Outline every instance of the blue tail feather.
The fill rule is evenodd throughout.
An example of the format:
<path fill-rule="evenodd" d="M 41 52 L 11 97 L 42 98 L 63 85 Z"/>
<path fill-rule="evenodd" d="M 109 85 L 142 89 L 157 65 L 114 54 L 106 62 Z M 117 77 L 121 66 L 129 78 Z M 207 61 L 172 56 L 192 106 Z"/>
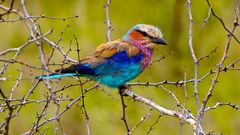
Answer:
<path fill-rule="evenodd" d="M 46 75 L 41 76 L 37 76 L 36 79 L 42 80 L 40 79 L 56 79 L 64 77 L 70 77 L 77 76 L 77 74 L 75 73 L 64 73 L 66 74 L 54 73 L 56 74 L 52 74 L 48 76 Z"/>
<path fill-rule="evenodd" d="M 55 71 L 56 73 L 51 74 L 47 76 L 47 75 L 38 76 L 35 78 L 40 80 L 43 79 L 56 79 L 64 77 L 82 76 L 89 75 L 93 75 L 95 71 L 91 68 L 91 65 L 87 64 L 80 64 L 82 63 L 78 64 L 69 66 L 71 67 L 59 69 Z"/>

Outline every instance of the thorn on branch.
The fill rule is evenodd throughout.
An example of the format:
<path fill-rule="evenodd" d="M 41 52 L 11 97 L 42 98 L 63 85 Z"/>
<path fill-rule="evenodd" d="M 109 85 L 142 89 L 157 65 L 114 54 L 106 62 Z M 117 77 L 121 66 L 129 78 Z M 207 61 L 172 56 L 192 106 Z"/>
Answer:
<path fill-rule="evenodd" d="M 226 72 L 227 72 L 228 68 L 226 67 L 224 67 L 223 71 Z"/>
<path fill-rule="evenodd" d="M 239 26 L 239 25 L 237 21 L 235 21 L 234 24 L 235 27 Z"/>
<path fill-rule="evenodd" d="M 200 58 L 199 59 L 197 62 L 198 65 L 200 62 L 201 61 L 207 58 L 208 58 L 213 54 L 217 52 L 218 47 L 217 47 L 207 55 Z"/>

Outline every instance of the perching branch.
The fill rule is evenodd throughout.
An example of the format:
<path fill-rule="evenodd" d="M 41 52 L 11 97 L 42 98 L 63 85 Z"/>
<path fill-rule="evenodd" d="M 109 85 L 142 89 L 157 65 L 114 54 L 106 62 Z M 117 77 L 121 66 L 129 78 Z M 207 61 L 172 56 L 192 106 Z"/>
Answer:
<path fill-rule="evenodd" d="M 193 127 L 194 131 L 196 130 L 196 122 L 195 118 L 189 117 L 185 117 L 187 116 L 179 112 L 167 109 L 146 98 L 143 97 L 132 92 L 130 88 L 129 87 L 124 90 L 124 93 L 131 97 L 132 97 L 133 100 L 138 102 L 143 103 L 156 110 L 162 115 L 166 115 L 174 117 L 179 119 L 182 120 L 187 123 Z M 199 133 L 200 131 L 203 135 L 204 133 L 204 132 L 201 127 L 200 125 L 199 129 Z"/>

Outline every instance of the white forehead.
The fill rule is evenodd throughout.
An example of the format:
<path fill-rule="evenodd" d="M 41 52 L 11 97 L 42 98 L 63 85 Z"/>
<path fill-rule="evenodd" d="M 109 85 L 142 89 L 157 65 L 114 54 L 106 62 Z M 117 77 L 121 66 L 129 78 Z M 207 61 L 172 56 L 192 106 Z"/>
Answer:
<path fill-rule="evenodd" d="M 156 27 L 151 25 L 143 24 L 138 24 L 134 26 L 134 30 L 135 29 L 146 32 L 149 36 L 157 38 L 162 38 L 163 36 L 163 35 L 159 28 Z"/>

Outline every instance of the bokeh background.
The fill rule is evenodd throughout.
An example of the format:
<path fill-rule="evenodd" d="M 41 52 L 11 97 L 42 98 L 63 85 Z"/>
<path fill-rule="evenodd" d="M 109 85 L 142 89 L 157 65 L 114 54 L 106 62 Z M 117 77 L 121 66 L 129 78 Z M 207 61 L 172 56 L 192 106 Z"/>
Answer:
<path fill-rule="evenodd" d="M 165 80 L 174 81 L 184 80 L 184 67 L 186 67 L 187 75 L 187 79 L 193 78 L 194 74 L 194 64 L 188 46 L 188 33 L 189 21 L 186 0 L 112 0 L 109 9 L 110 19 L 112 23 L 113 30 L 111 34 L 112 40 L 120 38 L 134 25 L 140 23 L 152 24 L 160 28 L 164 34 L 164 38 L 168 41 L 168 46 L 160 46 L 154 55 L 154 59 L 159 58 L 171 52 L 166 58 L 152 65 L 137 78 L 131 82 L 143 81 L 158 82 Z M 43 15 L 63 18 L 77 15 L 80 17 L 73 19 L 69 19 L 65 21 L 48 19 L 38 19 L 37 21 L 43 33 L 53 28 L 53 33 L 47 37 L 53 41 L 57 41 L 66 26 L 71 26 L 64 33 L 60 44 L 66 52 L 67 51 L 71 41 L 74 41 L 75 34 L 81 49 L 80 54 L 81 58 L 93 53 L 96 47 L 101 43 L 106 42 L 107 25 L 105 24 L 106 14 L 104 7 L 106 0 L 73 0 L 69 1 L 63 0 L 44 0 L 34 1 L 26 0 L 26 5 L 30 14 L 36 16 Z M 207 59 L 203 60 L 199 66 L 199 76 L 201 77 L 213 69 L 220 60 L 226 43 L 227 33 L 219 21 L 211 15 L 206 24 L 202 21 L 207 17 L 209 9 L 206 0 L 196 0 L 192 2 L 192 9 L 194 22 L 193 29 L 193 45 L 198 58 L 208 55 L 213 50 L 217 47 L 217 51 Z M 120 120 L 122 113 L 121 101 L 119 96 L 117 90 L 102 86 L 105 92 L 98 90 L 94 90 L 86 94 L 86 106 L 90 119 L 90 129 L 92 134 L 97 135 L 123 135 L 126 131 L 123 121 Z M 218 134 L 224 134 L 235 135 L 239 134 L 240 128 L 240 112 L 228 107 L 222 107 L 215 110 L 210 111 L 205 114 L 202 125 L 206 132 L 212 132 Z M 240 75 L 239 71 L 230 71 L 221 73 L 216 87 L 208 105 L 213 105 L 217 102 L 230 102 L 237 105 L 240 105 L 240 84 L 239 86 Z M 14 98 L 23 97 L 31 86 L 31 82 L 36 75 L 41 74 L 41 70 L 34 70 L 18 64 L 11 64 L 3 76 L 9 76 L 8 81 L 0 81 L 0 86 L 6 94 L 9 94 L 15 82 L 15 79 L 19 76 L 18 67 L 23 70 L 23 79 L 14 94 Z M 12 23 L 0 23 L 0 51 L 20 46 L 29 38 L 29 32 L 23 21 Z M 20 134 L 29 130 L 37 115 L 43 108 L 45 104 L 28 104 L 22 108 L 18 116 L 13 119 L 10 125 L 10 134 Z M 65 133 L 70 135 L 79 134 L 77 135 L 86 134 L 84 122 L 85 118 L 81 110 L 78 106 L 74 105 L 60 119 Z M 188 135 L 192 134 L 192 127 L 186 124 L 180 126 L 180 120 L 167 116 L 162 116 L 156 126 L 151 132 L 151 134 L 172 135 L 179 134 Z M 160 88 L 137 86 L 132 88 L 134 92 L 151 99 L 164 107 L 171 109 L 177 109 L 175 100 L 167 93 Z M 226 0 L 216 1 L 212 0 L 211 3 L 217 15 L 221 17 L 228 28 L 232 28 L 235 16 L 235 10 L 238 0 Z M 127 108 L 127 117 L 130 127 L 134 126 L 149 109 L 149 107 L 126 98 Z M 18 59 L 32 65 L 41 66 L 41 63 L 36 45 L 33 44 L 22 51 Z M 157 120 L 159 113 L 153 110 L 150 116 L 132 133 L 137 135 L 146 134 L 152 124 Z M 236 41 L 232 39 L 229 57 L 224 65 L 228 65 L 235 60 L 240 57 L 239 53 L 240 47 Z M 189 98 L 186 104 L 187 108 L 196 116 L 196 104 L 193 96 L 193 83 L 188 83 L 187 88 Z M 29 98 L 35 100 L 44 99 L 44 94 L 49 92 L 43 82 L 33 91 L 35 92 Z M 199 96 L 201 100 L 204 98 L 211 84 L 212 75 L 199 84 Z M 172 85 L 165 85 L 168 89 L 172 91 L 183 104 L 185 101 L 183 88 Z M 75 98 L 81 94 L 79 87 L 72 87 L 60 93 L 64 96 Z M 74 78 L 65 78 L 60 81 L 57 87 L 78 83 Z M 53 134 L 53 121 L 40 128 L 46 134 Z M 46 118 L 53 116 L 56 109 L 55 105 L 51 103 L 46 114 Z M 57 52 L 53 56 L 52 63 L 61 63 L 64 58 Z M 77 60 L 76 44 L 73 42 L 71 51 L 68 56 Z M 44 51 L 46 57 L 50 57 L 51 49 L 47 43 L 43 43 Z M 7 112 L 0 112 L 0 120 L 2 121 Z M 21 10 L 20 4 L 16 1 L 14 8 Z M 63 109 L 69 102 L 62 102 L 60 109 Z M 60 66 L 48 66 L 53 71 Z M 240 38 L 239 26 L 235 35 Z M 9 20 L 17 17 L 14 15 L 9 15 Z M 90 82 L 85 88 L 95 84 L 95 82 Z M 5 56 L 10 59 L 14 53 Z M 8 1 L 3 4 L 8 6 Z M 0 62 L 1 67 L 4 64 Z M 81 101 L 77 104 L 81 105 Z M 52 85 L 54 86 L 54 79 Z"/>

